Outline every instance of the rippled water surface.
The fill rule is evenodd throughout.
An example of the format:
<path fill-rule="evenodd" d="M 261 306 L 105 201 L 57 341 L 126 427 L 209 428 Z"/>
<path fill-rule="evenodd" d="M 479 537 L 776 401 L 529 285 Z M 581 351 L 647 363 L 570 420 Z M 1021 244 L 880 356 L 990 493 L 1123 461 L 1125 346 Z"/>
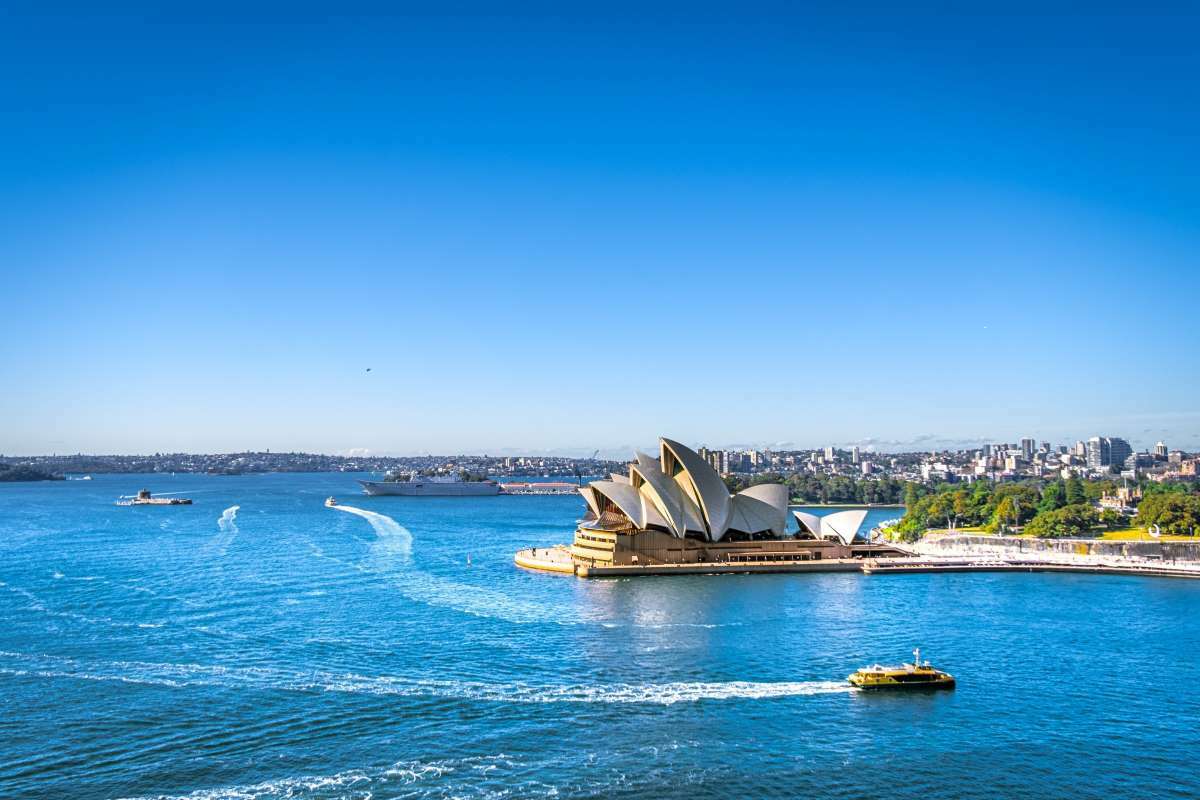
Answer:
<path fill-rule="evenodd" d="M 687 577 L 590 581 L 518 571 L 510 559 L 518 547 L 567 541 L 584 506 L 576 497 L 364 498 L 346 475 L 187 476 L 178 475 L 0 486 L 0 797 L 372 798 L 411 797 L 781 797 L 1008 798 L 1196 797 L 1200 792 L 1200 707 L 1194 682 L 1200 662 L 1200 582 L 1076 575 L 832 575 Z M 843 678 L 862 663 L 905 659 L 915 644 L 960 680 L 957 692 L 903 697 L 851 693 Z M 192 496 L 193 506 L 117 508 L 111 503 L 143 486 Z M 332 493 L 346 506 L 322 507 Z"/>

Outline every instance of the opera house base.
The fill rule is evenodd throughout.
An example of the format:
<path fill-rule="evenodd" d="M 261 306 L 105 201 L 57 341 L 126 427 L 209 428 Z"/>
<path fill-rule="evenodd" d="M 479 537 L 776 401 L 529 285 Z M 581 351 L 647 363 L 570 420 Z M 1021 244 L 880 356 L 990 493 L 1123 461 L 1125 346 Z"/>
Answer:
<path fill-rule="evenodd" d="M 846 545 L 834 541 L 790 538 L 721 542 L 702 542 L 653 531 L 626 533 L 580 528 L 571 547 L 534 548 L 518 551 L 514 560 L 517 565 L 529 569 L 588 577 L 614 577 L 618 576 L 747 573 L 851 572 L 861 571 L 864 557 L 880 558 L 907 555 L 884 546 Z"/>

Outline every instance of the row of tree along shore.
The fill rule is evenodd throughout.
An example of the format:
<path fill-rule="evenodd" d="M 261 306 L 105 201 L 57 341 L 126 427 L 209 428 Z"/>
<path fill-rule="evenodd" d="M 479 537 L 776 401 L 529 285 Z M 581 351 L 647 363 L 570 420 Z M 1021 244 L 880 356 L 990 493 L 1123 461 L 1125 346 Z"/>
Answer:
<path fill-rule="evenodd" d="M 1067 480 L 1031 481 L 997 484 L 981 481 L 969 486 L 943 484 L 930 487 L 909 483 L 905 490 L 906 513 L 894 530 L 901 541 L 915 541 L 932 528 L 964 529 L 970 528 L 991 533 L 1019 532 L 1042 538 L 1081 537 L 1128 529 L 1132 526 L 1144 529 L 1154 528 L 1162 535 L 1187 536 L 1200 535 L 1200 484 L 1177 482 L 1158 483 L 1151 481 L 1124 487 L 1126 495 L 1137 507 L 1101 507 L 1101 499 L 1118 497 L 1118 485 L 1110 480 L 1087 481 L 1071 478 Z"/>
<path fill-rule="evenodd" d="M 848 476 L 822 474 L 765 472 L 753 475 L 730 474 L 723 477 L 732 494 L 751 486 L 766 483 L 784 484 L 788 486 L 790 502 L 794 504 L 829 505 L 898 505 L 904 502 L 908 482 L 887 477 L 857 479 Z"/>
<path fill-rule="evenodd" d="M 750 476 L 728 474 L 724 480 L 732 493 L 760 483 L 785 483 L 792 504 L 901 506 L 908 510 L 893 531 L 901 541 L 914 541 L 931 529 L 970 529 L 992 533 L 1018 532 L 1043 538 L 1088 536 L 1125 530 L 1133 526 L 1145 529 L 1155 526 L 1162 535 L 1200 535 L 1200 482 L 1158 482 L 1147 480 L 1119 485 L 1111 480 L 1085 480 L 1078 478 L 1008 482 L 941 483 L 925 484 L 888 478 L 856 479 L 847 476 L 767 473 Z M 1116 502 L 1122 488 L 1127 502 Z"/>

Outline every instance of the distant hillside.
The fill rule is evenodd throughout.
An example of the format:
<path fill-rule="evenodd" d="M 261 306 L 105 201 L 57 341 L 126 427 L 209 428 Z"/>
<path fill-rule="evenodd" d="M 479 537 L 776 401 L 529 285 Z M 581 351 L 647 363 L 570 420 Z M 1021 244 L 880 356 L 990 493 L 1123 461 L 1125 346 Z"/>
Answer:
<path fill-rule="evenodd" d="M 64 479 L 62 475 L 55 475 L 27 465 L 8 465 L 0 464 L 0 482 L 43 481 Z"/>

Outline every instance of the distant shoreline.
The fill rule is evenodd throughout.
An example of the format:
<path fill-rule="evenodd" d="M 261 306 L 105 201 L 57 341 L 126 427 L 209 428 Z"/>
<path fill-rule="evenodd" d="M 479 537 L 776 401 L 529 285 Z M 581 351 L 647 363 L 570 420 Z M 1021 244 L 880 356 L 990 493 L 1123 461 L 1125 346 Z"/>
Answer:
<path fill-rule="evenodd" d="M 43 482 L 48 481 L 62 481 L 66 478 L 61 474 L 53 474 L 40 469 L 23 465 L 8 466 L 0 464 L 0 482 L 9 483 Z"/>

